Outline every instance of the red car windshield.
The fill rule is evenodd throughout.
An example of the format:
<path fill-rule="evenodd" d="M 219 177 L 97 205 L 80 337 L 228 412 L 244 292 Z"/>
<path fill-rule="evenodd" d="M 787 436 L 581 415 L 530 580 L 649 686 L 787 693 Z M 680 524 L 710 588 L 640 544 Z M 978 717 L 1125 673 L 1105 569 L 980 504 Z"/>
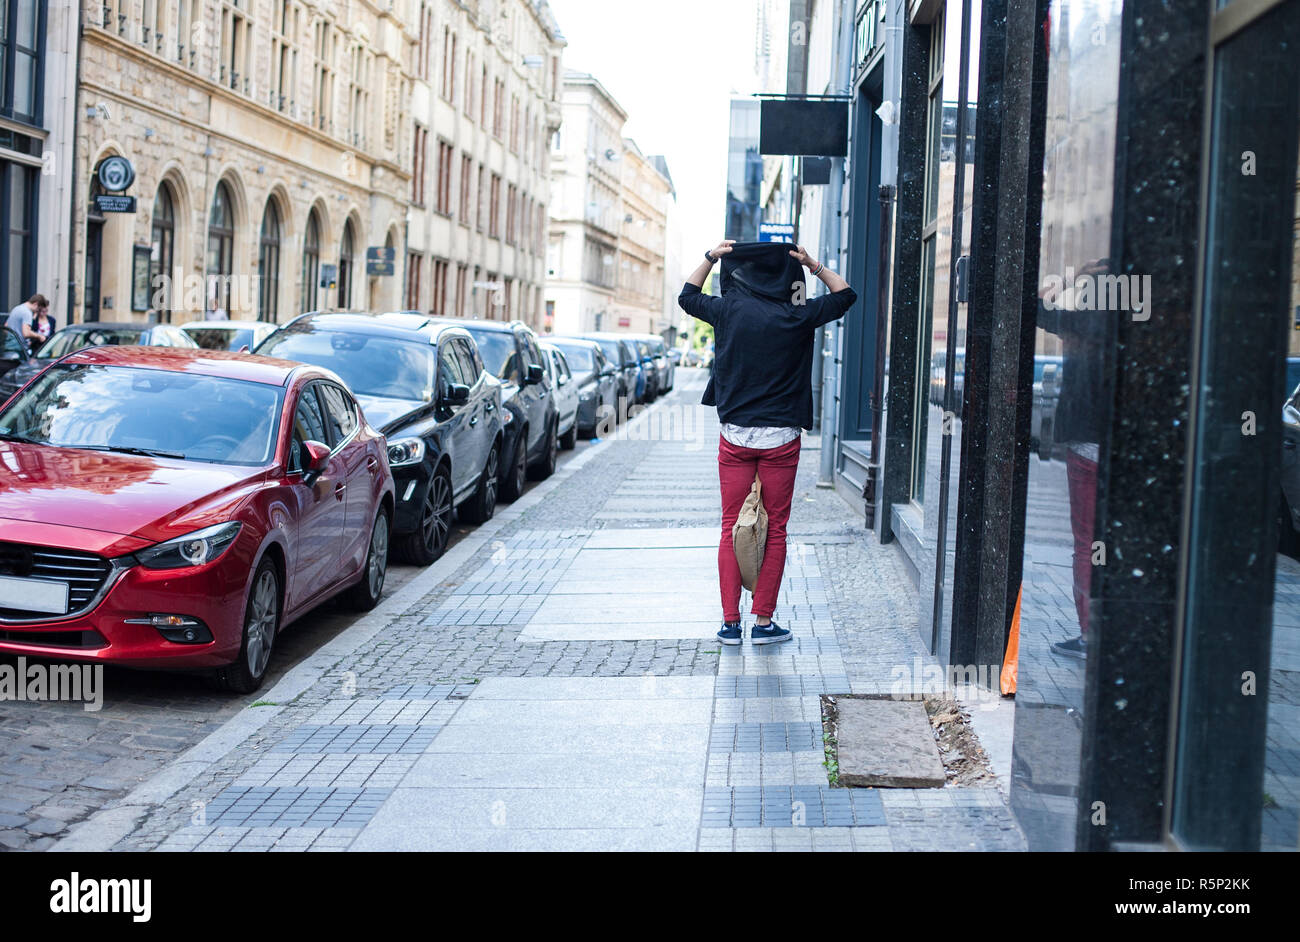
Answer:
<path fill-rule="evenodd" d="M 259 383 L 190 373 L 116 366 L 59 364 L 46 371 L 0 412 L 0 439 L 81 449 L 148 454 L 213 463 L 240 465 L 268 465 L 274 453 L 283 389 Z"/>

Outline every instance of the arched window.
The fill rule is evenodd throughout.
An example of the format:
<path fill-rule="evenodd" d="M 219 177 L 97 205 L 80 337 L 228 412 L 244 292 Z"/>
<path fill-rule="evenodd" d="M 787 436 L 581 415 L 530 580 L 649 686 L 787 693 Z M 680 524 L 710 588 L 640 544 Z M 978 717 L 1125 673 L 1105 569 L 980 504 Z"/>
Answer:
<path fill-rule="evenodd" d="M 156 312 L 160 322 L 170 322 L 173 309 L 173 294 L 171 280 L 173 269 L 175 234 L 175 211 L 170 186 L 164 182 L 158 188 L 151 216 L 151 243 L 149 269 L 149 305 Z"/>
<path fill-rule="evenodd" d="M 232 199 L 228 186 L 223 182 L 217 185 L 210 213 L 206 263 L 207 283 L 205 311 L 224 317 L 230 317 L 233 267 L 234 220 Z"/>
<path fill-rule="evenodd" d="M 340 251 L 338 273 L 338 309 L 347 310 L 351 308 L 351 299 L 352 275 L 354 266 L 355 242 L 352 223 L 350 218 L 345 224 L 340 246 Z"/>
<path fill-rule="evenodd" d="M 258 315 L 260 320 L 272 323 L 278 322 L 279 273 L 281 230 L 282 230 L 280 213 L 274 199 L 268 199 L 262 222 L 259 245 L 259 302 Z"/>
<path fill-rule="evenodd" d="M 320 269 L 320 226 L 317 213 L 314 208 L 309 214 L 304 235 L 304 242 L 301 277 L 300 314 L 317 310 L 317 294 Z"/>

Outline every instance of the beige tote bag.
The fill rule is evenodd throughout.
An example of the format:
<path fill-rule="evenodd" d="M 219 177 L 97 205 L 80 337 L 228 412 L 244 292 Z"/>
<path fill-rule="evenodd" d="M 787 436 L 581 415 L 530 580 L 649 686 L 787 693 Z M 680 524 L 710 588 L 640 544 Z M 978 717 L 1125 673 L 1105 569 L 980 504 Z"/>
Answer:
<path fill-rule="evenodd" d="M 743 503 L 732 531 L 734 550 L 741 574 L 742 586 L 753 593 L 763 560 L 768 528 L 768 516 L 761 499 L 761 482 L 756 478 L 749 494 Z"/>

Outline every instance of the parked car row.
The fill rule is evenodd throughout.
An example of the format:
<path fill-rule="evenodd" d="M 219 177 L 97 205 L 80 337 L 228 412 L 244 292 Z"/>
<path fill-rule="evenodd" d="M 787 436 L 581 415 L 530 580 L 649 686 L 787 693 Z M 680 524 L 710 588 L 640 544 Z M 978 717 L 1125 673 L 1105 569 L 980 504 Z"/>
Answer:
<path fill-rule="evenodd" d="M 282 626 L 335 595 L 364 610 L 379 603 L 391 552 L 412 564 L 428 565 L 444 554 L 455 518 L 478 523 L 492 518 L 498 501 L 519 498 L 527 477 L 547 478 L 556 468 L 557 450 L 598 431 L 607 416 L 619 420 L 618 397 L 644 402 L 672 388 L 672 363 L 659 339 L 611 335 L 540 340 L 527 325 L 393 314 L 306 314 L 282 326 L 218 321 L 186 326 L 78 324 L 56 332 L 35 357 L 7 330 L 0 357 L 0 490 L 0 652 L 159 668 L 205 669 L 226 689 L 248 693 L 262 684 Z"/>

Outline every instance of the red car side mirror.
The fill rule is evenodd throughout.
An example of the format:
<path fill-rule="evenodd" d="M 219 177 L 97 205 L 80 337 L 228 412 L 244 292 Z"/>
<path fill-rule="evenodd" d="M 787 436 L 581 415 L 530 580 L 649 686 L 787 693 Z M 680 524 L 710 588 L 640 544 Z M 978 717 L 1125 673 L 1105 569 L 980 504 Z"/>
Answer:
<path fill-rule="evenodd" d="M 327 467 L 330 456 L 330 448 L 321 442 L 308 440 L 303 444 L 306 452 L 306 466 L 303 479 L 304 484 L 311 486 Z"/>

